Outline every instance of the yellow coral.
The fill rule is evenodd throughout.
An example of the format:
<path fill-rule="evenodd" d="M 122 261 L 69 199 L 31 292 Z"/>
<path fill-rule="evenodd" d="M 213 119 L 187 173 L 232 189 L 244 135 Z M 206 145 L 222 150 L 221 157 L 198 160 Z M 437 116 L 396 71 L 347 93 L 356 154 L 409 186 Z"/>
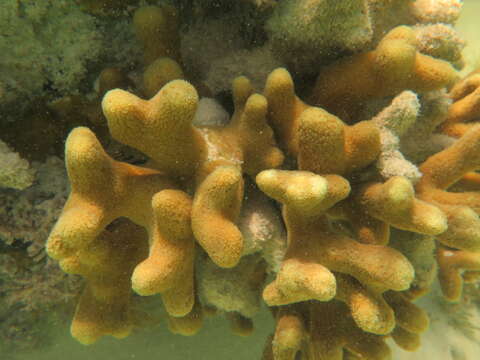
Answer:
<path fill-rule="evenodd" d="M 180 80 L 172 81 L 165 86 L 149 101 L 142 100 L 126 91 L 114 90 L 106 94 L 102 104 L 112 136 L 118 140 L 142 151 L 151 157 L 155 167 L 183 181 L 197 183 L 197 189 L 193 201 L 192 218 L 193 231 L 197 240 L 218 265 L 226 267 L 234 266 L 241 256 L 243 245 L 242 235 L 235 224 L 240 209 L 243 191 L 242 168 L 245 173 L 253 175 L 266 168 L 275 168 L 283 162 L 283 155 L 275 146 L 272 132 L 265 120 L 267 105 L 264 97 L 258 94 L 253 94 L 249 81 L 244 78 L 239 78 L 234 81 L 233 88 L 236 109 L 230 124 L 224 128 L 198 128 L 192 125 L 198 99 L 195 89 L 187 82 Z"/>
<path fill-rule="evenodd" d="M 136 148 L 151 156 L 153 166 L 161 171 L 131 165 L 113 160 L 106 154 L 93 133 L 85 128 L 74 129 L 66 142 L 66 160 L 72 191 L 63 213 L 51 233 L 47 246 L 49 254 L 63 265 L 79 258 L 86 262 L 91 257 L 89 251 L 85 252 L 111 222 L 120 217 L 125 217 L 148 230 L 150 252 L 146 259 L 137 259 L 131 270 L 124 273 L 130 287 L 141 295 L 161 294 L 167 312 L 174 317 L 184 316 L 171 319 L 172 326 L 182 333 L 193 333 L 198 326 L 188 320 L 194 308 L 193 270 L 194 254 L 194 236 L 215 262 L 222 267 L 232 267 L 239 261 L 243 250 L 243 238 L 236 224 L 243 197 L 243 172 L 253 175 L 264 169 L 277 167 L 283 160 L 283 155 L 275 146 L 272 132 L 265 120 L 267 106 L 264 96 L 253 94 L 249 81 L 240 77 L 234 83 L 236 111 L 230 124 L 224 128 L 196 128 L 191 123 L 196 109 L 198 98 L 195 89 L 182 79 L 170 82 L 149 101 L 142 100 L 134 95 L 119 89 L 109 91 L 104 97 L 102 105 L 112 135 L 119 140 Z M 196 190 L 193 200 L 180 190 L 175 190 L 181 183 Z M 93 341 L 102 335 L 115 332 L 106 329 L 91 337 Z"/>
<path fill-rule="evenodd" d="M 147 65 L 161 57 L 168 57 L 179 61 L 179 46 L 178 19 L 177 10 L 171 5 L 165 4 L 162 6 L 144 6 L 139 8 L 135 13 L 133 19 L 133 23 L 135 31 L 137 37 L 143 45 L 144 49 L 144 60 Z"/>
<path fill-rule="evenodd" d="M 326 360 L 359 359 L 385 360 L 390 358 L 391 354 L 384 337 L 364 332 L 359 329 L 350 317 L 348 308 L 340 302 L 332 301 L 327 303 L 313 302 L 302 303 L 278 309 L 276 314 L 277 326 L 271 345 L 267 347 L 262 360 L 292 360 L 296 358 L 297 353 L 302 353 L 302 359 L 312 360 L 321 358 Z M 414 311 L 397 308 L 396 315 L 404 318 L 410 327 L 425 326 L 425 315 Z M 410 346 L 413 342 L 406 341 Z M 400 340 L 397 336 L 394 341 Z M 415 319 L 415 315 L 420 317 Z"/>
<path fill-rule="evenodd" d="M 381 134 L 375 121 L 361 121 L 350 125 L 335 115 L 344 114 L 349 122 L 356 107 L 373 98 L 391 96 L 407 88 L 420 93 L 449 86 L 457 77 L 450 64 L 418 53 L 411 28 L 398 26 L 384 37 L 375 50 L 341 60 L 320 72 L 311 100 L 324 108 L 307 105 L 295 93 L 293 81 L 286 68 L 273 71 L 267 79 L 264 95 L 255 93 L 249 80 L 244 77 L 235 78 L 232 88 L 234 112 L 228 126 L 193 126 L 199 100 L 197 90 L 185 80 L 180 65 L 166 55 L 178 60 L 178 39 L 176 14 L 168 6 L 139 8 L 134 19 L 137 35 L 144 45 L 146 68 L 142 87 L 149 100 L 117 88 L 106 92 L 101 105 L 112 137 L 150 157 L 144 168 L 120 162 L 108 156 L 90 129 L 75 128 L 66 142 L 66 163 L 72 191 L 64 209 L 49 238 L 46 250 L 67 272 L 81 274 L 88 280 L 72 325 L 72 334 L 83 343 L 92 343 L 103 335 L 126 336 L 138 322 L 130 303 L 131 289 L 143 296 L 160 294 L 167 312 L 171 331 L 189 336 L 200 329 L 204 310 L 195 290 L 194 267 L 197 244 L 218 267 L 235 268 L 246 249 L 238 223 L 247 186 L 256 187 L 243 176 L 249 175 L 263 192 L 280 204 L 288 235 L 287 250 L 275 279 L 263 289 L 263 300 L 276 311 L 277 327 L 271 346 L 267 346 L 264 359 L 293 360 L 299 351 L 306 359 L 337 359 L 350 358 L 387 359 L 390 351 L 384 341 L 388 335 L 402 348 L 413 351 L 419 344 L 419 335 L 429 325 L 427 316 L 411 302 L 418 292 L 408 291 L 415 277 L 413 266 L 402 253 L 389 246 L 390 227 L 438 237 L 437 259 L 441 284 L 447 298 L 455 300 L 461 295 L 462 269 L 468 281 L 480 271 L 478 214 L 480 206 L 477 156 L 480 127 L 474 126 L 450 147 L 427 159 L 420 167 L 423 176 L 416 184 L 398 175 L 383 181 L 370 170 L 382 151 Z M 233 331 L 243 336 L 253 331 L 252 321 L 234 310 L 228 314 Z M 452 96 L 459 99 L 451 108 L 450 118 L 455 118 L 456 107 L 472 94 L 465 82 L 452 90 Z M 252 286 L 259 290 L 264 280 L 265 266 L 261 266 Z M 121 74 L 114 71 L 105 75 L 113 83 L 124 84 Z M 275 142 L 275 136 L 291 161 L 281 170 L 285 157 Z M 455 183 L 462 191 L 471 186 L 472 192 L 446 191 Z"/>
<path fill-rule="evenodd" d="M 480 195 L 477 187 L 476 191 L 450 192 L 446 190 L 460 180 L 465 180 L 464 176 L 480 168 L 477 155 L 479 151 L 480 139 L 480 125 L 475 125 L 450 147 L 430 157 L 419 167 L 424 175 L 416 186 L 418 197 L 434 204 L 438 207 L 447 215 L 448 227 L 446 231 L 437 236 L 437 241 L 451 249 L 444 249 L 441 245 L 436 256 L 440 266 L 440 279 L 445 296 L 451 300 L 458 300 L 461 294 L 462 282 L 459 272 L 461 269 L 470 270 L 480 270 L 478 255 L 480 248 L 480 221 L 478 215 L 480 211 Z"/>
<path fill-rule="evenodd" d="M 66 144 L 66 156 L 67 168 L 72 190 L 63 212 L 48 239 L 47 250 L 50 256 L 58 260 L 65 271 L 84 275 L 89 280 L 87 288 L 77 310 L 78 316 L 101 321 L 102 317 L 90 315 L 106 307 L 101 304 L 116 299 L 128 302 L 131 287 L 141 294 L 161 293 L 167 310 L 172 316 L 182 316 L 191 311 L 193 304 L 193 255 L 194 243 L 190 228 L 191 199 L 178 190 L 166 190 L 175 187 L 173 183 L 157 171 L 115 161 L 106 154 L 92 132 L 85 128 L 77 128 L 70 134 Z M 134 247 L 136 251 L 121 252 L 117 255 L 117 249 L 105 229 L 113 220 L 124 217 L 147 229 L 150 247 L 148 257 L 143 243 L 147 238 L 140 239 L 132 234 L 129 245 Z M 106 317 L 107 324 L 78 329 L 83 320 L 74 320 L 72 332 L 80 341 L 90 343 L 105 334 L 116 334 Z M 116 256 L 123 256 L 123 260 L 113 261 Z"/>
<path fill-rule="evenodd" d="M 178 63 L 174 60 L 167 57 L 160 57 L 147 66 L 143 74 L 143 91 L 148 98 L 152 97 L 166 84 L 170 81 L 177 79 L 184 79 L 183 71 Z"/>
<path fill-rule="evenodd" d="M 473 72 L 453 87 L 449 94 L 453 101 L 453 103 L 449 108 L 447 116 L 441 127 L 441 131 L 449 136 L 460 137 L 466 133 L 469 129 L 477 124 L 480 119 L 480 71 L 478 70 Z"/>
<path fill-rule="evenodd" d="M 416 47 L 416 40 L 412 28 L 401 26 L 390 31 L 381 41 L 375 50 L 343 59 L 321 70 L 318 76 L 311 98 L 311 102 L 337 115 L 349 119 L 355 109 L 368 99 L 378 97 L 393 96 L 407 89 L 422 93 L 441 88 L 453 83 L 457 79 L 457 75 L 453 67 L 447 62 L 419 53 Z"/>

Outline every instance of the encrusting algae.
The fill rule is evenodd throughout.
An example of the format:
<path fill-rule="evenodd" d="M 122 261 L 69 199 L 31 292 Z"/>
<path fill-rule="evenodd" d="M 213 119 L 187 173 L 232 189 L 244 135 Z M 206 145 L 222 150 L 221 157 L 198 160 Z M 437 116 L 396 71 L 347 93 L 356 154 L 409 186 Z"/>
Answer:
<path fill-rule="evenodd" d="M 379 360 L 391 358 L 388 337 L 406 351 L 416 351 L 429 324 L 428 314 L 414 301 L 430 291 L 436 274 L 446 300 L 461 302 L 464 283 L 474 283 L 480 276 L 480 158 L 480 74 L 478 70 L 461 79 L 456 69 L 461 65 L 457 56 L 433 56 L 425 49 L 425 27 L 420 30 L 415 23 L 431 24 L 431 10 L 447 23 L 455 22 L 454 0 L 449 1 L 450 11 L 429 8 L 425 1 L 371 1 L 359 1 L 355 8 L 343 1 L 345 16 L 358 7 L 368 9 L 357 22 L 365 32 L 358 36 L 364 47 L 342 44 L 345 54 L 316 70 L 315 81 L 299 82 L 298 64 L 283 53 L 285 67 L 272 68 L 265 81 L 263 91 L 254 88 L 257 80 L 237 75 L 231 85 L 232 114 L 229 120 L 220 124 L 201 121 L 202 99 L 214 92 L 200 75 L 193 76 L 181 52 L 179 16 L 175 7 L 167 4 L 138 7 L 133 17 L 134 32 L 143 48 L 143 71 L 133 82 L 120 67 L 108 67 L 101 73 L 98 97 L 64 99 L 51 108 L 62 114 L 82 113 L 94 129 L 81 125 L 70 131 L 65 144 L 65 161 L 71 192 L 46 244 L 47 252 L 67 274 L 79 274 L 86 280 L 71 326 L 71 335 L 84 344 L 92 344 L 107 334 L 122 339 L 142 324 L 143 316 L 134 305 L 133 294 L 144 296 L 160 295 L 173 333 L 193 336 L 201 327 L 204 316 L 225 312 L 234 333 L 245 336 L 253 331 L 252 317 L 258 309 L 260 296 L 271 310 L 277 327 L 265 346 L 262 360 Z M 311 16 L 326 16 L 323 1 L 287 1 L 283 4 L 261 1 L 245 1 L 246 6 L 277 12 L 266 29 L 274 41 L 281 41 L 271 33 L 286 31 L 278 22 L 290 7 L 298 16 L 300 6 L 315 8 Z M 149 159 L 134 165 L 109 155 L 103 140 L 109 137 L 142 153 Z M 124 11 L 137 2 L 82 1 L 91 13 L 108 13 L 110 7 Z M 385 8 L 401 9 L 403 24 L 389 28 L 380 19 Z M 425 144 L 417 149 L 411 141 L 423 135 Z M 283 41 L 294 41 L 290 33 Z"/>

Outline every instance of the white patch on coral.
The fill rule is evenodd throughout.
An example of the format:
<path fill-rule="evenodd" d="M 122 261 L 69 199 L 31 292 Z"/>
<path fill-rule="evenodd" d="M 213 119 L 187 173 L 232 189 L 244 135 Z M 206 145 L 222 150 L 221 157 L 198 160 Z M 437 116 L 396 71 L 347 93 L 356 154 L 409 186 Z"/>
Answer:
<path fill-rule="evenodd" d="M 458 0 L 416 0 L 412 6 L 413 13 L 418 21 L 425 23 L 454 23 L 459 18 L 462 7 L 462 1 Z"/>
<path fill-rule="evenodd" d="M 260 252 L 268 265 L 268 270 L 272 272 L 278 272 L 286 251 L 286 231 L 281 220 L 278 212 L 269 201 L 268 198 L 258 191 L 250 191 L 245 198 L 239 223 L 239 227 L 244 238 L 244 255 Z"/>
<path fill-rule="evenodd" d="M 380 155 L 376 163 L 376 167 L 384 179 L 388 179 L 394 176 L 403 176 L 415 183 L 421 176 L 421 174 L 416 166 L 404 158 L 400 150 L 400 137 L 405 134 L 408 130 L 415 122 L 419 113 L 420 105 L 417 95 L 410 91 L 404 91 L 393 99 L 392 103 L 371 120 L 380 128 L 381 151 Z"/>
<path fill-rule="evenodd" d="M 194 126 L 206 126 L 208 127 L 223 126 L 229 123 L 229 114 L 214 98 L 201 98 L 198 104 L 196 113 L 192 122 Z"/>

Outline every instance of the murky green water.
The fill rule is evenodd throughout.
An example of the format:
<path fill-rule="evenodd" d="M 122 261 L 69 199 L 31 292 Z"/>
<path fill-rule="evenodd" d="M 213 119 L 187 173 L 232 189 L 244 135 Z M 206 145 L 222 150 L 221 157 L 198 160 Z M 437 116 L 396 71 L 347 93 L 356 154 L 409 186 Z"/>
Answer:
<path fill-rule="evenodd" d="M 450 4 L 453 14 L 462 2 L 453 0 L 338 0 L 299 0 L 299 7 L 291 0 L 141 0 L 60 0 L 0 0 L 0 360 L 153 360 L 200 360 L 221 359 L 244 360 L 370 360 L 348 342 L 356 335 L 345 330 L 336 354 L 321 355 L 317 331 L 325 319 L 315 319 L 315 308 L 288 307 L 303 320 L 304 333 L 296 356 L 277 349 L 284 343 L 273 341 L 273 354 L 264 353 L 277 324 L 262 298 L 262 290 L 278 273 L 287 245 L 285 226 L 281 219 L 279 200 L 286 194 L 302 194 L 313 182 L 274 195 L 257 202 L 255 179 L 265 161 L 275 161 L 273 151 L 252 166 L 252 152 L 261 152 L 265 141 L 274 148 L 286 133 L 264 120 L 275 112 L 265 107 L 263 115 L 247 120 L 239 116 L 247 105 L 240 85 L 232 96 L 231 79 L 242 74 L 250 78 L 253 89 L 261 94 L 268 74 L 278 66 L 290 70 L 298 97 L 306 101 L 313 89 L 318 70 L 352 54 L 372 51 L 386 33 L 398 25 L 425 26 L 455 23 L 449 10 L 437 15 L 438 8 Z M 173 335 L 168 329 L 168 316 L 163 312 L 157 325 L 131 320 L 127 303 L 118 323 L 136 327 L 129 336 L 121 340 L 108 336 L 116 325 L 99 330 L 99 341 L 90 346 L 82 345 L 70 335 L 70 325 L 84 280 L 65 274 L 45 252 L 47 237 L 60 214 L 70 189 L 64 166 L 64 141 L 69 132 L 79 125 L 92 129 L 107 152 L 117 160 L 165 172 L 159 164 L 146 162 L 148 156 L 110 139 L 100 101 L 108 89 L 120 87 L 146 100 L 168 81 L 180 78 L 191 81 L 202 101 L 193 121 L 207 141 L 211 163 L 195 164 L 195 174 L 175 176 L 174 184 L 192 197 L 215 167 L 230 166 L 240 169 L 239 201 L 229 203 L 219 212 L 246 237 L 244 253 L 255 259 L 236 273 L 215 271 L 210 250 L 197 239 L 197 258 L 188 260 L 196 266 L 194 300 L 206 309 L 217 308 L 216 316 L 205 316 L 202 328 L 193 336 Z M 459 306 L 445 301 L 435 276 L 434 244 L 427 260 L 406 256 L 417 272 L 411 289 L 426 282 L 432 291 L 417 302 L 430 319 L 430 328 L 418 336 L 422 345 L 415 353 L 401 350 L 387 334 L 392 359 L 480 360 L 480 285 L 466 285 Z M 421 50 L 429 55 L 439 54 L 451 62 L 463 76 L 480 67 L 480 0 L 466 0 L 455 30 L 443 26 Z M 147 37 L 143 44 L 133 25 L 135 11 L 143 5 L 173 5 L 180 15 L 174 35 L 157 32 L 171 41 L 161 49 L 150 46 L 154 39 Z M 97 307 L 120 300 L 110 292 L 124 277 L 131 279 L 132 267 L 110 282 L 111 269 L 98 264 L 109 260 L 118 244 L 113 243 L 111 255 L 99 245 L 85 263 L 77 259 L 64 267 L 72 266 L 92 283 L 104 281 L 105 294 L 99 296 Z M 399 92 L 362 101 L 360 105 L 335 113 L 349 125 L 372 117 L 386 107 Z M 429 111 L 441 113 L 448 98 L 445 87 L 420 95 L 418 118 Z M 432 128 L 431 138 L 418 140 L 418 152 L 437 153 L 454 143 L 455 139 L 436 138 Z M 349 178 L 355 192 L 367 181 L 377 181 L 381 172 L 373 162 Z M 282 169 L 311 171 L 296 158 L 297 139 L 279 146 L 287 158 Z M 242 138 L 237 135 L 246 128 L 239 127 L 231 134 L 215 133 L 218 125 L 224 126 L 230 116 L 255 130 Z M 157 73 L 144 71 L 159 54 L 178 60 Z M 333 230 L 352 237 L 353 230 L 331 212 Z M 385 290 L 355 281 L 380 299 Z M 313 9 L 325 5 L 329 9 L 318 24 Z M 163 13 L 157 20 L 167 29 L 176 22 Z M 105 311 L 91 312 L 98 315 L 84 322 L 103 324 Z M 422 4 L 428 10 L 414 16 L 407 5 Z M 280 116 L 303 111 L 302 103 L 290 113 L 282 108 Z M 118 224 L 113 221 L 103 227 L 113 233 Z M 120 187 L 117 177 L 104 192 Z M 253 322 L 252 334 L 240 337 L 233 332 L 249 331 Z M 412 330 L 406 343 L 415 343 L 417 335 Z M 299 288 L 302 278 L 297 272 L 293 284 Z M 471 265 L 472 277 L 478 276 L 478 265 Z M 86 202 L 90 205 L 103 196 L 103 192 Z M 374 340 L 383 344 L 383 335 L 371 335 Z M 143 238 L 142 248 L 147 257 L 148 243 Z M 102 84 L 101 74 L 106 68 L 110 71 Z M 329 104 L 333 109 L 348 96 Z M 294 101 L 285 95 L 279 105 Z M 176 124 L 167 130 L 176 138 Z M 277 9 L 292 10 L 291 18 Z M 468 122 L 480 122 L 479 112 Z M 412 155 L 412 167 L 422 162 Z M 126 134 L 136 131 L 128 122 Z M 467 44 L 460 59 L 463 38 Z M 425 151 L 423 144 L 436 143 Z M 411 148 L 404 155 L 410 162 Z M 386 272 L 392 264 L 381 264 Z M 189 152 L 180 146 L 176 153 Z M 141 134 L 147 140 L 150 129 Z M 262 210 L 245 211 L 248 206 Z M 192 158 L 202 152 L 197 147 Z M 324 36 L 311 36 L 315 30 Z M 224 313 L 233 314 L 229 322 Z M 277 298 L 288 297 L 280 291 Z M 351 76 L 351 85 L 359 78 Z"/>

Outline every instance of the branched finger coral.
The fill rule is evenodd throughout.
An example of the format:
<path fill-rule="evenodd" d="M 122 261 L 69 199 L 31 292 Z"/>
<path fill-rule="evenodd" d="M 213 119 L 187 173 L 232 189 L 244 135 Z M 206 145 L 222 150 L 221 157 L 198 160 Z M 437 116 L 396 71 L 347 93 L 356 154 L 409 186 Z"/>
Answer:
<path fill-rule="evenodd" d="M 479 195 L 477 191 L 450 192 L 445 190 L 458 181 L 465 175 L 478 169 L 479 165 L 477 159 L 480 129 L 478 125 L 471 129 L 450 147 L 426 160 L 420 167 L 423 175 L 416 188 L 419 197 L 436 205 L 447 215 L 448 223 L 448 229 L 437 237 L 438 241 L 450 249 L 445 249 L 440 245 L 437 254 L 437 258 L 440 268 L 440 280 L 445 296 L 451 300 L 458 300 L 461 294 L 462 282 L 459 273 L 460 269 L 469 270 L 478 270 L 480 263 L 477 258 L 479 250 L 479 220 L 478 216 L 479 206 Z"/>
<path fill-rule="evenodd" d="M 453 28 L 428 19 L 455 22 L 455 1 L 445 1 L 429 8 L 426 1 L 339 1 L 335 6 L 325 1 L 286 1 L 264 10 L 268 17 L 264 41 L 250 46 L 260 46 L 298 70 L 291 74 L 285 67 L 273 70 L 266 80 L 263 93 L 255 92 L 253 83 L 245 76 L 234 77 L 231 92 L 216 93 L 203 84 L 205 73 L 191 80 L 191 70 L 180 58 L 179 32 L 181 17 L 171 5 L 140 7 L 132 18 L 137 36 L 144 48 L 144 70 L 141 76 L 124 77 L 121 71 L 109 73 L 118 85 L 102 87 L 101 115 L 96 117 L 99 124 L 105 119 L 110 135 L 117 141 L 142 153 L 148 159 L 133 166 L 110 155 L 92 130 L 82 126 L 72 130 L 65 143 L 65 160 L 72 191 L 46 244 L 48 253 L 65 272 L 84 276 L 85 284 L 70 331 L 82 343 L 89 344 L 108 334 L 121 339 L 142 323 L 142 316 L 131 296 L 161 296 L 171 332 L 190 336 L 200 329 L 204 317 L 217 313 L 226 315 L 233 332 L 244 337 L 253 331 L 253 317 L 263 300 L 272 310 L 277 323 L 275 332 L 265 349 L 264 360 L 303 360 L 390 359 L 391 352 L 386 340 L 390 337 L 400 348 L 414 352 L 429 324 L 428 315 L 413 301 L 428 292 L 437 274 L 446 299 L 459 301 L 464 283 L 476 280 L 480 271 L 479 166 L 480 125 L 476 124 L 477 73 L 459 82 L 455 66 L 461 67 L 460 42 Z M 318 21 L 339 13 L 349 21 L 335 29 L 336 33 L 356 35 L 348 42 L 320 36 L 333 30 L 330 23 Z M 291 49 L 309 49 L 315 41 L 321 45 L 317 53 L 293 60 L 279 50 L 283 43 L 296 43 Z M 399 9 L 399 25 L 381 19 L 390 9 Z M 297 69 L 314 58 L 323 58 L 322 69 Z M 317 76 L 303 84 L 297 80 L 315 71 Z M 324 53 L 336 48 L 345 52 L 328 58 Z M 299 40 L 298 29 L 316 30 Z M 242 4 L 242 8 L 258 8 L 262 2 Z M 448 132 L 459 124 L 465 127 L 460 132 Z M 229 115 L 216 101 L 231 107 Z M 195 9 L 208 9 L 208 5 L 197 3 Z M 217 99 L 200 98 L 204 92 Z M 294 30 L 288 26 L 300 18 Z M 448 40 L 437 34 L 449 34 Z"/>
<path fill-rule="evenodd" d="M 366 183 L 359 186 L 351 176 L 375 161 L 381 152 L 379 129 L 373 121 L 360 122 L 352 126 L 345 125 L 341 120 L 321 109 L 304 105 L 294 96 L 291 84 L 286 77 L 279 72 L 271 75 L 266 90 L 270 97 L 279 96 L 280 90 L 275 93 L 272 89 L 288 89 L 287 98 L 301 105 L 302 112 L 298 115 L 293 111 L 279 119 L 273 100 L 271 115 L 274 121 L 285 121 L 284 128 L 293 123 L 296 127 L 290 126 L 296 137 L 285 137 L 287 149 L 295 138 L 298 171 L 267 170 L 257 175 L 257 183 L 264 192 L 283 204 L 283 214 L 288 236 L 288 248 L 281 268 L 274 282 L 267 286 L 263 295 L 267 304 L 279 306 L 311 300 L 328 301 L 335 297 L 346 304 L 351 312 L 352 319 L 362 330 L 376 334 L 389 334 L 395 327 L 394 312 L 380 294 L 388 290 L 402 291 L 408 289 L 413 279 L 413 270 L 410 264 L 402 255 L 386 245 L 389 239 L 389 226 L 425 234 L 435 235 L 444 232 L 447 225 L 446 218 L 439 208 L 415 198 L 413 186 L 410 181 L 401 177 L 393 177 L 384 183 Z M 350 225 L 356 238 L 348 237 L 332 224 L 331 219 L 345 219 Z M 407 331 L 397 325 L 395 332 L 411 338 Z M 409 348 L 415 347 L 404 339 L 404 347 Z M 390 266 L 387 270 L 384 266 L 384 259 Z M 275 86 L 275 81 L 286 86 Z M 353 185 L 346 179 L 353 179 Z"/>
<path fill-rule="evenodd" d="M 446 134 L 453 137 L 460 137 L 476 124 L 480 118 L 480 71 L 474 71 L 461 81 L 456 84 L 452 89 L 449 94 L 453 101 L 453 103 L 448 112 L 447 117 L 441 127 L 441 131 Z"/>
<path fill-rule="evenodd" d="M 115 138 L 140 150 L 151 157 L 154 170 L 115 161 L 106 154 L 92 132 L 84 127 L 72 131 L 66 143 L 66 160 L 72 191 L 63 213 L 50 235 L 47 247 L 50 256 L 60 260 L 61 266 L 68 272 L 88 275 L 74 265 L 81 259 L 88 259 L 97 240 L 109 223 L 122 216 L 147 229 L 150 247 L 148 258 L 142 261 L 136 257 L 132 258 L 131 270 L 126 272 L 132 289 L 143 296 L 161 293 L 167 312 L 175 317 L 188 315 L 194 305 L 193 284 L 193 235 L 217 265 L 230 268 L 238 263 L 244 249 L 243 238 L 236 224 L 243 197 L 243 183 L 242 172 L 253 175 L 266 168 L 276 168 L 283 160 L 282 152 L 275 147 L 272 131 L 265 122 L 266 102 L 263 96 L 253 93 L 248 80 L 239 77 L 234 83 L 236 111 L 230 124 L 224 128 L 197 128 L 191 124 L 198 101 L 195 89 L 185 81 L 178 80 L 170 82 L 151 100 L 146 101 L 122 90 L 114 90 L 107 93 L 103 100 L 103 108 L 111 132 Z M 112 326 L 103 324 L 80 332 L 75 330 L 73 335 L 88 344 L 103 334 L 127 333 L 129 328 L 122 325 Z M 175 189 L 182 183 L 197 192 L 191 201 L 185 193 Z M 97 309 L 101 305 L 94 303 L 89 306 Z M 89 189 L 97 189 L 95 195 Z"/>
<path fill-rule="evenodd" d="M 404 90 L 412 90 L 418 93 L 423 93 L 444 87 L 453 83 L 457 78 L 456 72 L 449 63 L 420 53 L 417 49 L 417 41 L 413 30 L 405 26 L 401 26 L 392 30 L 384 37 L 373 51 L 352 56 L 323 69 L 318 76 L 311 98 L 312 102 L 339 116 L 351 116 L 353 110 L 351 106 L 359 106 L 367 99 L 378 97 L 393 96 Z"/>

